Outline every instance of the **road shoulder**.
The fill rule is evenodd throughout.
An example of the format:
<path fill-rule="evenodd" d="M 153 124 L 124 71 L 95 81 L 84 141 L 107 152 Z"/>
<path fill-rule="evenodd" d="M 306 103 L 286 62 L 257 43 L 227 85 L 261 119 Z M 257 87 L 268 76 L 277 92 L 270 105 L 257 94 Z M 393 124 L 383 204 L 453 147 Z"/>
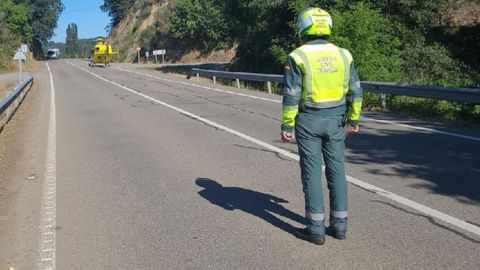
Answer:
<path fill-rule="evenodd" d="M 8 269 L 12 266 L 16 269 L 34 269 L 36 264 L 38 247 L 39 224 L 42 189 L 42 184 L 44 180 L 45 161 L 49 110 L 49 85 L 48 74 L 44 65 L 34 73 L 34 84 L 10 122 L 0 134 L 0 251 L 0 269 Z"/>

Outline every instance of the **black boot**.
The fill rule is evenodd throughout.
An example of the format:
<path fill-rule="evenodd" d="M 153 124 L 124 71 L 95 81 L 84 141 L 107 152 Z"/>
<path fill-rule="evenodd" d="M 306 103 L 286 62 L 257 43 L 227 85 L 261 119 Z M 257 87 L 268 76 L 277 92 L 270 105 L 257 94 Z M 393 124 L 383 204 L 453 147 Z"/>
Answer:
<path fill-rule="evenodd" d="M 337 230 L 333 228 L 330 226 L 326 231 L 328 235 L 329 235 L 337 239 L 342 240 L 346 239 L 346 235 L 347 231 L 345 230 Z"/>
<path fill-rule="evenodd" d="M 317 245 L 323 245 L 325 241 L 325 235 L 316 234 L 312 234 L 306 229 L 302 229 L 296 229 L 295 232 L 295 236 L 300 239 L 313 243 Z"/>
<path fill-rule="evenodd" d="M 330 216 L 330 225 L 328 229 L 327 230 L 327 234 L 337 239 L 342 240 L 346 239 L 347 228 L 348 222 L 348 218 L 337 218 Z"/>
<path fill-rule="evenodd" d="M 342 240 L 346 239 L 346 230 L 333 230 L 332 235 L 333 237 L 337 239 Z"/>

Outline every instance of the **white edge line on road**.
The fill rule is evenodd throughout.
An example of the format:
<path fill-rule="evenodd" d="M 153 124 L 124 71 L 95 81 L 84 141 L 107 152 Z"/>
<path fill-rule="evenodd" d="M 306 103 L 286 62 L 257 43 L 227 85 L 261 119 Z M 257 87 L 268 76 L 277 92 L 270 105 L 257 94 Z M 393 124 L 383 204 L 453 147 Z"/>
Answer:
<path fill-rule="evenodd" d="M 182 84 L 195 87 L 214 91 L 224 93 L 262 100 L 277 103 L 282 103 L 282 101 L 250 95 L 231 91 L 223 90 L 215 88 L 197 85 L 197 84 L 183 82 L 181 81 L 171 80 L 152 75 L 145 73 L 130 70 L 117 67 L 114 68 L 122 71 L 144 76 L 152 78 L 169 82 Z M 362 120 L 364 120 L 394 125 L 405 127 L 411 129 L 425 131 L 450 136 L 471 140 L 480 141 L 480 137 L 476 137 L 457 133 L 443 131 L 430 128 L 420 127 L 415 126 L 401 123 L 396 121 L 385 120 L 375 119 L 367 117 L 362 116 Z"/>
<path fill-rule="evenodd" d="M 457 227 L 474 234 L 480 237 L 480 227 L 474 225 L 449 215 L 443 213 L 388 191 L 362 181 L 351 176 L 347 176 L 347 181 L 354 185 L 391 200 L 414 209 L 431 217 L 436 218 Z M 293 160 L 299 161 L 299 157 L 298 155 L 256 139 L 247 135 L 191 113 L 179 108 L 166 103 L 114 82 L 104 78 L 98 75 L 72 63 L 68 62 L 67 63 L 88 73 L 104 81 L 119 87 L 127 91 L 143 97 L 151 101 L 166 107 L 211 126 L 232 134 L 261 146 L 267 149 L 287 157 Z"/>
<path fill-rule="evenodd" d="M 420 127 L 410 125 L 401 123 L 394 121 L 385 120 L 369 118 L 370 117 L 362 117 L 362 119 L 369 121 L 395 125 L 417 130 L 425 131 L 435 133 L 451 136 L 460 138 L 473 140 L 478 141 L 480 141 L 480 137 L 477 137 L 465 135 L 462 134 L 443 131 L 430 128 Z"/>
<path fill-rule="evenodd" d="M 49 65 L 46 63 L 47 68 L 50 80 L 50 111 L 49 122 L 46 166 L 45 179 L 43 187 L 43 198 L 42 202 L 40 230 L 41 234 L 40 239 L 40 245 L 39 254 L 38 269 L 50 269 L 55 270 L 55 261 L 56 253 L 55 245 L 56 233 L 55 227 L 56 221 L 56 192 L 55 188 L 56 182 L 56 119 L 55 92 L 53 78 Z"/>
<path fill-rule="evenodd" d="M 116 69 L 127 72 L 152 78 L 159 80 L 190 86 L 214 91 L 224 93 L 240 96 L 245 97 L 267 101 L 277 103 L 282 103 L 282 101 L 261 97 L 245 94 L 226 90 L 222 90 L 217 88 L 202 86 L 196 84 L 183 82 L 181 81 L 171 80 L 152 75 L 144 73 L 129 70 L 116 67 L 113 67 Z"/>

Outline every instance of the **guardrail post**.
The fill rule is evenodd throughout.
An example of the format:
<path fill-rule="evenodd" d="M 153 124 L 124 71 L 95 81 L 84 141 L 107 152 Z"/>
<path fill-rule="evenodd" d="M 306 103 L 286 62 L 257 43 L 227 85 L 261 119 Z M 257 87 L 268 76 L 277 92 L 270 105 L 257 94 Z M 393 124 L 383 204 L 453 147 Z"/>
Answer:
<path fill-rule="evenodd" d="M 380 95 L 381 105 L 382 111 L 385 111 L 386 109 L 386 94 L 382 94 Z"/>
<path fill-rule="evenodd" d="M 216 76 L 213 76 L 213 84 L 216 85 Z"/>
<path fill-rule="evenodd" d="M 199 78 L 199 73 L 196 73 L 197 81 L 201 80 Z"/>
<path fill-rule="evenodd" d="M 237 88 L 241 89 L 240 88 L 240 80 L 237 78 L 236 80 Z"/>
<path fill-rule="evenodd" d="M 8 119 L 10 119 L 11 112 L 12 110 L 12 106 L 9 106 L 6 111 L 5 113 L 5 117 Z"/>
<path fill-rule="evenodd" d="M 271 94 L 272 92 L 272 88 L 271 90 L 272 86 L 272 85 L 270 81 L 267 81 L 267 85 L 268 93 Z"/>

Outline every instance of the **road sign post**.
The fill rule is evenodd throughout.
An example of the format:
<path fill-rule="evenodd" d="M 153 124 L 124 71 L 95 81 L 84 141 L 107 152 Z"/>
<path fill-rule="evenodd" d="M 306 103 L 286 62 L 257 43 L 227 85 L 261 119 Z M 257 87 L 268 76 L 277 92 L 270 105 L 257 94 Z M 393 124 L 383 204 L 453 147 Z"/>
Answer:
<path fill-rule="evenodd" d="M 18 60 L 19 62 L 19 80 L 21 83 L 22 79 L 22 60 L 26 60 L 26 58 L 24 52 L 23 53 L 22 48 L 19 48 L 15 54 L 13 58 L 13 60 Z"/>
<path fill-rule="evenodd" d="M 156 64 L 157 62 L 157 55 L 161 55 L 162 57 L 162 62 L 163 64 L 165 62 L 165 58 L 166 50 L 164 49 L 160 50 L 155 50 L 153 51 L 153 55 L 154 55 L 156 59 Z"/>
<path fill-rule="evenodd" d="M 138 59 L 137 63 L 140 63 L 140 54 L 141 48 L 139 47 L 136 48 L 137 54 L 137 59 Z"/>
<path fill-rule="evenodd" d="M 23 81 L 22 80 L 22 67 L 21 58 L 19 58 L 19 82 Z"/>
<path fill-rule="evenodd" d="M 25 56 L 25 60 L 24 58 L 25 64 L 25 71 L 27 71 L 27 59 L 28 49 L 28 45 L 26 44 L 22 44 L 20 48 L 20 49 L 23 53 Z"/>

